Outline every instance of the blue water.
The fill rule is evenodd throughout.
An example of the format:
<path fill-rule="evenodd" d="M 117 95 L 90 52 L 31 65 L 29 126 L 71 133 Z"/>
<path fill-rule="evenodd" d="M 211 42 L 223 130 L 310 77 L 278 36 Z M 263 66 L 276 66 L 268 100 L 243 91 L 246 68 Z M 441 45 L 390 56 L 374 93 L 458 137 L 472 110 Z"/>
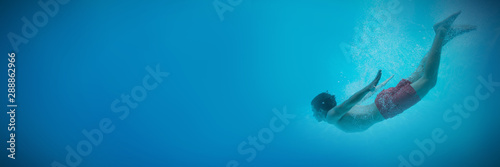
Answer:
<path fill-rule="evenodd" d="M 14 2 L 2 2 L 0 47 L 5 54 L 1 64 L 7 65 L 7 52 L 16 51 L 16 83 L 18 111 L 16 115 L 16 160 L 7 159 L 8 150 L 2 151 L 1 166 L 50 166 L 56 162 L 68 167 L 66 147 L 85 152 L 86 156 L 79 155 L 80 159 L 70 159 L 74 166 L 230 166 L 237 163 L 242 166 L 397 166 L 406 161 L 413 166 L 499 166 L 500 134 L 498 130 L 500 87 L 494 87 L 491 91 L 482 85 L 480 93 L 488 93 L 489 97 L 477 100 L 475 89 L 482 84 L 478 77 L 487 78 L 491 73 L 493 81 L 499 81 L 500 12 L 498 2 L 485 0 L 429 1 L 396 0 L 330 1 L 322 0 L 266 1 L 244 0 L 219 17 L 211 1 L 117 1 L 95 2 L 74 0 L 60 6 L 59 11 L 25 43 L 14 49 L 6 36 L 10 32 L 21 34 L 24 15 L 30 20 L 35 13 L 42 10 L 36 1 L 21 0 Z M 310 101 L 319 93 L 327 90 L 336 95 L 340 103 L 368 83 L 379 68 L 383 70 L 382 80 L 395 75 L 386 88 L 396 85 L 399 80 L 411 74 L 430 47 L 433 37 L 432 24 L 459 10 L 463 11 L 456 24 L 475 24 L 479 30 L 456 38 L 444 47 L 437 85 L 422 101 L 397 117 L 378 123 L 363 133 L 344 133 L 332 125 L 317 122 L 312 115 Z M 143 86 L 143 78 L 150 75 L 147 68 L 155 69 L 158 64 L 160 71 L 169 73 L 156 88 L 138 96 L 144 97 L 126 116 L 112 108 L 114 102 Z M 78 144 L 90 141 L 81 131 L 99 129 L 102 120 L 111 122 L 112 131 L 104 134 L 98 145 L 91 145 L 91 150 Z M 447 112 L 455 105 L 469 106 L 463 113 Z M 5 128 L 2 132 L 2 149 L 7 148 L 8 132 Z M 1 125 L 7 127 L 8 114 L 0 114 Z M 428 142 L 422 150 L 416 142 Z M 288 113 L 289 118 L 277 117 L 284 112 Z M 255 136 L 258 144 L 250 144 Z M 124 102 L 117 106 L 127 107 Z"/>

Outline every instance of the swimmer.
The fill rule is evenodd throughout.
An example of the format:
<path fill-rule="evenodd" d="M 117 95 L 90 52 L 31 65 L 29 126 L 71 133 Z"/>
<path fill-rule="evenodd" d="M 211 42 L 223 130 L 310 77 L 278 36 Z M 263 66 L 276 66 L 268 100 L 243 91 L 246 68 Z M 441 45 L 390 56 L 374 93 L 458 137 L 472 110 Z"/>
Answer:
<path fill-rule="evenodd" d="M 435 24 L 433 28 L 436 34 L 430 51 L 424 57 L 415 71 L 410 77 L 401 80 L 396 87 L 392 87 L 384 90 L 377 95 L 374 103 L 367 105 L 360 105 L 361 102 L 386 84 L 393 76 L 388 79 L 379 85 L 378 84 L 381 77 L 381 70 L 379 70 L 374 80 L 368 85 L 353 95 L 341 104 L 337 105 L 334 95 L 325 92 L 318 95 L 313 99 L 311 103 L 314 115 L 319 122 L 324 121 L 334 125 L 346 132 L 361 132 L 366 130 L 373 125 L 384 120 L 394 117 L 417 103 L 436 85 L 442 47 L 453 38 L 459 35 L 475 30 L 476 26 L 466 25 L 457 26 L 453 25 L 455 19 L 459 16 L 461 12 L 457 12 L 439 23 Z"/>

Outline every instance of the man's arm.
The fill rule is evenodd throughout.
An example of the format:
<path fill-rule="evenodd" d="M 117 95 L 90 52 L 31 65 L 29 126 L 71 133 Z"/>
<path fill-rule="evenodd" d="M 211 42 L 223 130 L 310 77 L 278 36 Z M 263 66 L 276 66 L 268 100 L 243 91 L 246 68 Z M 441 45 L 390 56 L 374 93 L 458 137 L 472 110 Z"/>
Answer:
<path fill-rule="evenodd" d="M 393 74 L 391 77 L 390 77 L 380 84 L 376 86 L 374 90 L 369 92 L 370 93 L 367 93 L 359 103 L 361 103 L 372 96 L 373 96 L 373 94 L 385 86 L 394 76 Z"/>
<path fill-rule="evenodd" d="M 349 111 L 355 105 L 362 100 L 365 95 L 371 91 L 374 90 L 379 81 L 381 77 L 381 70 L 379 70 L 375 79 L 368 85 L 353 95 L 347 100 L 341 104 L 335 107 L 327 113 L 327 121 L 330 122 L 330 120 L 338 120 L 335 118 L 339 118 Z"/>

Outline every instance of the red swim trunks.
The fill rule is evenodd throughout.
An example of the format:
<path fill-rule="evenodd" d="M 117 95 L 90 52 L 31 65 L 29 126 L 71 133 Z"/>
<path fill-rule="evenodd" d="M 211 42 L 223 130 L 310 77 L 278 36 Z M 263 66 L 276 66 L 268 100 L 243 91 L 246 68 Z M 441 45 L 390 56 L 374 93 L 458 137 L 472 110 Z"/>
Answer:
<path fill-rule="evenodd" d="M 420 97 L 416 93 L 415 89 L 411 86 L 411 82 L 403 78 L 397 85 L 396 87 L 392 87 L 384 90 L 378 94 L 375 100 L 375 103 L 382 116 L 386 119 L 391 118 L 401 113 L 415 104 L 420 101 Z"/>

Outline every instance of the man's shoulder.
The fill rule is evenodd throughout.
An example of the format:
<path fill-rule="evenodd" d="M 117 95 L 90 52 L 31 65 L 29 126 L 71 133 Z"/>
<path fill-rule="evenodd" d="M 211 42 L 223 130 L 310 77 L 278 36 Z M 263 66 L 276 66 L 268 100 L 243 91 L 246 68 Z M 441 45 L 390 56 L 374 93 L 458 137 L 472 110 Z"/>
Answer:
<path fill-rule="evenodd" d="M 335 106 L 337 107 L 332 108 L 327 114 L 328 122 L 331 123 L 336 123 L 343 115 L 341 113 L 349 112 L 343 107 Z"/>

